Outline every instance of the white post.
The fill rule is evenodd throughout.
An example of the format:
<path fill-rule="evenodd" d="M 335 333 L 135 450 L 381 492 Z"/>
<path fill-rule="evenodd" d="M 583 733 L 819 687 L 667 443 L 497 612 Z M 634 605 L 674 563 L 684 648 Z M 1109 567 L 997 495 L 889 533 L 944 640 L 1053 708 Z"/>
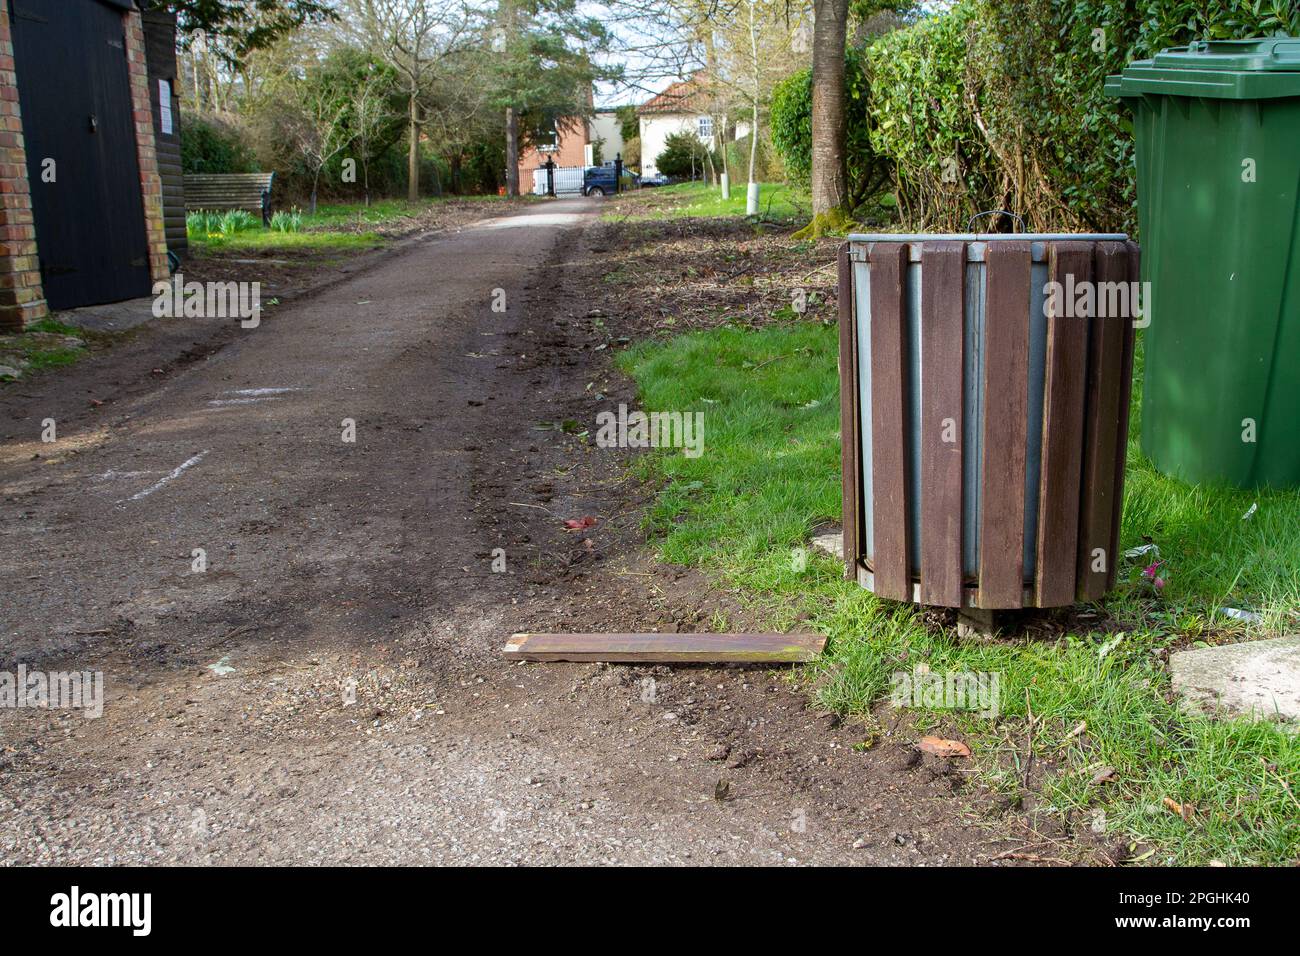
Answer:
<path fill-rule="evenodd" d="M 760 187 L 758 183 L 750 182 L 747 189 L 746 216 L 757 216 L 759 213 L 759 201 Z"/>
<path fill-rule="evenodd" d="M 721 174 L 721 195 L 724 200 L 728 200 L 730 197 L 730 185 L 729 174 L 725 169 Z"/>

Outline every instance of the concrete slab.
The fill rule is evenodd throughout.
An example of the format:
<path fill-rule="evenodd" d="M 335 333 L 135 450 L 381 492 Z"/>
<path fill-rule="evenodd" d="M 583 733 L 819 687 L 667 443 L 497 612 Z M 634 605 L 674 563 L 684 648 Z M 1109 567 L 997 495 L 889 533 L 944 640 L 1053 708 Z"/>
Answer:
<path fill-rule="evenodd" d="M 843 557 L 843 539 L 841 531 L 836 530 L 815 536 L 812 540 L 812 546 L 815 550 L 819 550 L 829 554 L 842 561 Z"/>
<path fill-rule="evenodd" d="M 84 307 L 52 313 L 51 318 L 63 323 L 88 330 L 112 332 L 126 330 L 153 320 L 154 297 L 150 296 L 113 303 Z"/>
<path fill-rule="evenodd" d="M 1192 710 L 1225 710 L 1232 713 L 1267 718 L 1278 716 L 1288 720 L 1300 721 L 1300 634 L 1277 638 L 1178 652 L 1171 656 L 1173 689 L 1182 699 L 1182 707 Z"/>

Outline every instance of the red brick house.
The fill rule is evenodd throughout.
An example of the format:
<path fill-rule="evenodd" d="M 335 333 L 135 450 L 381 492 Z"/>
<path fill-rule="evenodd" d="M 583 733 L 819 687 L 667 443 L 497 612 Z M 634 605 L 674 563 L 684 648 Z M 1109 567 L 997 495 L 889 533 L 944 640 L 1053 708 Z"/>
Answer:
<path fill-rule="evenodd" d="M 563 117 L 556 120 L 554 137 L 521 150 L 519 164 L 519 179 L 521 192 L 530 192 L 534 181 L 534 170 L 546 163 L 548 158 L 553 159 L 556 165 L 562 167 L 586 166 L 586 148 L 591 142 L 589 126 L 586 120 L 581 117 Z"/>
<path fill-rule="evenodd" d="M 0 0 L 0 329 L 18 329 L 46 315 L 47 311 L 149 295 L 154 282 L 168 279 L 164 215 L 141 13 L 135 0 Z"/>

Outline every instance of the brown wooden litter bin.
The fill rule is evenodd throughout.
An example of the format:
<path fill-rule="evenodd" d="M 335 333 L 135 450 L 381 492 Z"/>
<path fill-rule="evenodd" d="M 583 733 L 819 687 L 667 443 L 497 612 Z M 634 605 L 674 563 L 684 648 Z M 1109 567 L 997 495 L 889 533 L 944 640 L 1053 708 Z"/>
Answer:
<path fill-rule="evenodd" d="M 839 252 L 839 295 L 844 497 L 844 554 L 849 576 L 882 597 L 937 606 L 997 609 L 1058 606 L 1100 598 L 1114 583 L 1121 510 L 1138 283 L 1138 248 L 1123 235 L 884 235 L 852 235 Z"/>

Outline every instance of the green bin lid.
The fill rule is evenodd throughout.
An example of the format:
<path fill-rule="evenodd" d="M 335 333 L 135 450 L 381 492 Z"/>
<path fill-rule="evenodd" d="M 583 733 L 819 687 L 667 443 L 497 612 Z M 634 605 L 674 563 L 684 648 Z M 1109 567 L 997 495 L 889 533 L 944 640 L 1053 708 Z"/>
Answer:
<path fill-rule="evenodd" d="M 1127 97 L 1155 94 L 1233 99 L 1265 99 L 1300 96 L 1300 38 L 1277 36 L 1239 40 L 1195 41 L 1187 46 L 1168 49 L 1159 53 L 1152 59 L 1132 62 L 1120 75 L 1107 78 L 1105 90 L 1109 95 Z"/>

